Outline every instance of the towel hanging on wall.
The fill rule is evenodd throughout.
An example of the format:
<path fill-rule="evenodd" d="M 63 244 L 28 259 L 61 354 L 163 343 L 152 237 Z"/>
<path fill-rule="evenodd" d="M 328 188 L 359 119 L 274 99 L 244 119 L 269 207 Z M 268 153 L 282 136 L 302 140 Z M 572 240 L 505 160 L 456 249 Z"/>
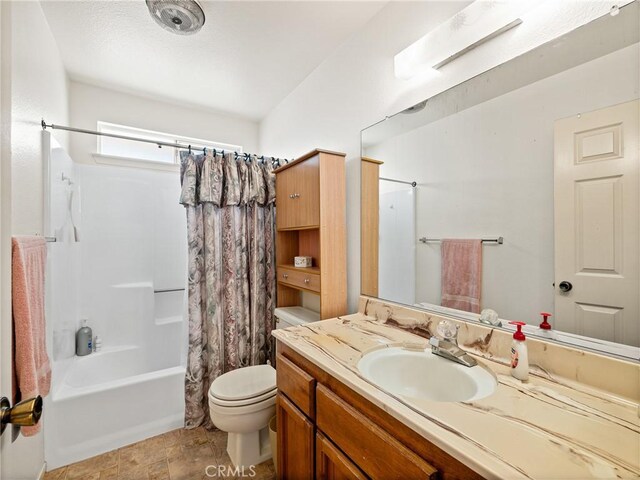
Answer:
<path fill-rule="evenodd" d="M 20 236 L 12 238 L 12 300 L 14 343 L 13 369 L 14 377 L 14 402 L 40 395 L 44 397 L 49 393 L 51 380 L 51 369 L 46 347 L 46 333 L 44 303 L 45 286 L 46 240 L 40 236 Z M 22 427 L 23 436 L 34 436 L 40 429 L 40 424 L 29 427 Z"/>

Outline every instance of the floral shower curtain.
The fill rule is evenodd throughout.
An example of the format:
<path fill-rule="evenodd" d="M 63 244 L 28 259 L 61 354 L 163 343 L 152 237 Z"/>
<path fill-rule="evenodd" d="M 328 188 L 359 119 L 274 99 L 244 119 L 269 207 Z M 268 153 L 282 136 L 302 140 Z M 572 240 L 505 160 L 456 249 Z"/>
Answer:
<path fill-rule="evenodd" d="M 236 368 L 263 363 L 270 357 L 270 339 L 276 295 L 275 258 L 275 176 L 270 162 L 261 163 L 255 155 L 246 160 L 231 153 L 223 156 L 214 152 L 201 155 L 183 152 L 181 156 L 181 175 L 182 189 L 180 201 L 186 208 L 188 236 L 188 347 L 186 379 L 186 405 L 185 422 L 187 429 L 202 425 L 211 426 L 208 408 L 208 391 L 212 381 L 220 375 Z"/>

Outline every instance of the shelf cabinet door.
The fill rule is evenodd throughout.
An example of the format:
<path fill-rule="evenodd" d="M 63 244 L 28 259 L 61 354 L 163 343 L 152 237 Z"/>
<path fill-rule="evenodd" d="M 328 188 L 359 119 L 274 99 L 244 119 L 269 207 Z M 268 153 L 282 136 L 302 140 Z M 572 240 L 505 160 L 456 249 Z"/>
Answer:
<path fill-rule="evenodd" d="M 277 211 L 276 220 L 278 229 L 293 229 L 318 227 L 320 223 L 320 183 L 319 156 L 316 155 L 278 173 L 276 177 L 276 201 Z"/>
<path fill-rule="evenodd" d="M 332 442 L 319 432 L 316 434 L 316 480 L 366 480 L 367 478 L 354 463 L 349 460 Z"/>
<path fill-rule="evenodd" d="M 278 467 L 278 478 L 282 480 L 312 480 L 314 476 L 314 444 L 315 436 L 313 423 L 292 403 L 283 394 L 278 394 L 277 405 Z"/>
<path fill-rule="evenodd" d="M 295 189 L 294 179 L 295 173 L 295 166 L 277 174 L 276 179 L 276 223 L 278 229 L 294 228 L 296 221 L 295 217 L 296 211 L 295 200 L 292 196 Z"/>
<path fill-rule="evenodd" d="M 295 227 L 301 228 L 319 226 L 320 222 L 320 180 L 319 157 L 317 154 L 316 156 L 304 161 L 290 169 L 294 172 L 294 217 Z"/>

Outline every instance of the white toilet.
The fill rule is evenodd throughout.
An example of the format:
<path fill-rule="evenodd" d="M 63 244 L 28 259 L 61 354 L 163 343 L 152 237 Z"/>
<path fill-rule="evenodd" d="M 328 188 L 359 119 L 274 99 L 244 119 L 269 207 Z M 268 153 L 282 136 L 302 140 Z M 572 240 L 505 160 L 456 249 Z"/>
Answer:
<path fill-rule="evenodd" d="M 276 387 L 276 370 L 269 365 L 258 365 L 238 369 L 222 375 L 212 382 L 208 395 L 211 420 L 216 427 L 228 433 L 227 451 L 234 466 L 247 468 L 265 461 L 271 458 L 268 425 L 270 418 L 275 415 Z M 275 310 L 276 328 L 283 328 L 319 320 L 319 314 L 302 307 L 283 307 Z"/>

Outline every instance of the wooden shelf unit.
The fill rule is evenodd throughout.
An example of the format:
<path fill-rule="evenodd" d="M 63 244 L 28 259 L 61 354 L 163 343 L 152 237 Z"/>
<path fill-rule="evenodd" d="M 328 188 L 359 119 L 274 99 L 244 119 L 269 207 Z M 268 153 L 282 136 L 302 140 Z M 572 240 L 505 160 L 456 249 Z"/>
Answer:
<path fill-rule="evenodd" d="M 344 154 L 317 149 L 276 170 L 276 250 L 278 307 L 302 305 L 302 291 L 320 296 L 320 319 L 326 319 L 345 314 L 347 309 L 346 248 L 346 194 Z M 311 256 L 314 264 L 309 268 L 294 268 L 294 256 Z"/>

